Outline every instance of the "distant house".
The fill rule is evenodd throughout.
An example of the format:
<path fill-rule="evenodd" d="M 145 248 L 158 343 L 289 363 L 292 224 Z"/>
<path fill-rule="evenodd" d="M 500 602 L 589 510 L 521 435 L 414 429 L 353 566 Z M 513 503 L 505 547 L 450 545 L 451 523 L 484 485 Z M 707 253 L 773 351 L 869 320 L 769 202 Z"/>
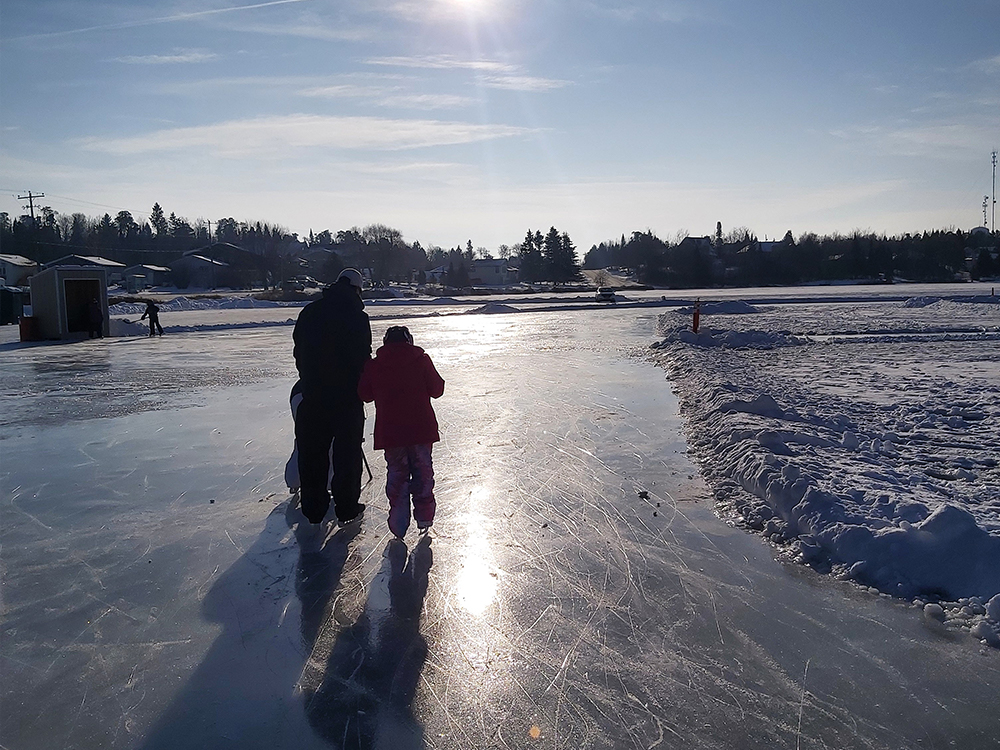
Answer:
<path fill-rule="evenodd" d="M 321 279 L 325 277 L 327 267 L 332 263 L 342 266 L 349 265 L 346 259 L 332 247 L 326 246 L 312 245 L 285 259 L 282 268 L 285 277 L 300 274 L 305 274 Z"/>
<path fill-rule="evenodd" d="M 220 266 L 214 266 L 214 280 L 210 286 L 214 287 L 223 286 L 237 288 L 245 288 L 263 283 L 267 274 L 267 260 L 262 256 L 230 243 L 216 242 L 204 247 L 188 251 L 180 260 L 195 257 L 221 264 L 227 270 L 220 272 Z M 177 271 L 178 265 L 176 261 L 170 266 L 173 271 Z"/>
<path fill-rule="evenodd" d="M 425 272 L 425 276 L 427 283 L 440 284 L 447 273 L 447 267 L 443 265 Z"/>
<path fill-rule="evenodd" d="M 126 265 L 122 263 L 98 256 L 85 256 L 73 254 L 62 257 L 43 266 L 46 270 L 59 267 L 70 267 L 101 268 L 106 272 L 108 285 L 123 282 Z"/>
<path fill-rule="evenodd" d="M 38 266 L 36 262 L 19 255 L 7 254 L 0 254 L 0 277 L 7 286 L 15 287 L 25 285 L 29 277 L 38 271 Z"/>
<path fill-rule="evenodd" d="M 203 247 L 190 250 L 183 255 L 188 256 L 195 255 L 205 258 L 220 261 L 234 268 L 258 268 L 261 264 L 262 256 L 230 243 L 222 242 L 216 242 Z"/>
<path fill-rule="evenodd" d="M 198 255 L 188 253 L 175 261 L 170 266 L 171 278 L 178 288 L 184 289 L 189 287 L 206 288 L 212 288 L 230 285 L 227 278 L 232 268 L 227 263 Z"/>
<path fill-rule="evenodd" d="M 17 323 L 23 314 L 23 308 L 25 301 L 29 296 L 28 292 L 21 287 L 11 287 L 0 285 L 0 325 L 5 325 L 11 323 Z"/>
<path fill-rule="evenodd" d="M 700 237 L 686 236 L 678 245 L 679 248 L 694 248 L 700 251 L 711 251 L 713 248 L 713 243 L 711 238 L 707 236 Z"/>
<path fill-rule="evenodd" d="M 171 271 L 169 267 L 145 264 L 141 264 L 128 267 L 123 271 L 126 284 L 130 291 L 138 291 L 147 287 L 164 285 L 169 283 Z"/>
<path fill-rule="evenodd" d="M 506 259 L 499 259 L 488 258 L 472 260 L 469 275 L 471 285 L 497 286 L 516 282 L 517 273 L 509 264 Z"/>

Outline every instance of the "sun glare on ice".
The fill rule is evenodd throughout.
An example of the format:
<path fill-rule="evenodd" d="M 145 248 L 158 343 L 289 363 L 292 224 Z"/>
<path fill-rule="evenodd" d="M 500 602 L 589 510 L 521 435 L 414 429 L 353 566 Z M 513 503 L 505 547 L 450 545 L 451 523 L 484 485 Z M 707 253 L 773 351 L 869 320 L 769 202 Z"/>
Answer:
<path fill-rule="evenodd" d="M 463 565 L 456 585 L 458 600 L 462 607 L 472 615 L 480 616 L 487 610 L 496 597 L 498 586 L 498 577 L 492 561 L 493 556 L 485 528 L 485 517 L 475 510 L 488 493 L 485 487 L 476 487 L 470 498 L 471 512 L 469 516 Z"/>

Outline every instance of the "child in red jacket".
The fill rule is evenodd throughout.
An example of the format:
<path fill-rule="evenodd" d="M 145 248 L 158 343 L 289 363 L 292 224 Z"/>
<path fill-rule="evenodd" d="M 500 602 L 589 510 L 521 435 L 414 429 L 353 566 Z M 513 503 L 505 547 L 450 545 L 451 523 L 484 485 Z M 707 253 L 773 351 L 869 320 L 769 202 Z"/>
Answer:
<path fill-rule="evenodd" d="M 366 363 L 358 388 L 359 397 L 366 402 L 376 402 L 376 419 L 374 433 L 374 449 L 384 449 L 387 466 L 386 494 L 390 505 L 388 524 L 392 534 L 401 539 L 410 524 L 410 499 L 412 495 L 412 514 L 420 530 L 428 529 L 433 523 L 436 507 L 433 491 L 434 481 L 431 453 L 432 443 L 440 440 L 437 422 L 430 399 L 440 397 L 444 390 L 444 383 L 427 354 L 413 343 L 412 337 L 406 327 L 394 326 L 387 330 L 375 357 Z"/>

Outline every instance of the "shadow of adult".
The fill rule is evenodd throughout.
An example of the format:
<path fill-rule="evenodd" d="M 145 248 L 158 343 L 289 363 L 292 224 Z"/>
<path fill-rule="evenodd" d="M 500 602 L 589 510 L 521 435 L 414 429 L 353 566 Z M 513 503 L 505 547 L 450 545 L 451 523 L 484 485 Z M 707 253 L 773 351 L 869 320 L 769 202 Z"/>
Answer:
<path fill-rule="evenodd" d="M 332 649 L 322 682 L 306 704 L 306 716 L 317 734 L 336 747 L 351 750 L 374 748 L 409 750 L 424 747 L 423 730 L 412 715 L 412 703 L 428 651 L 427 642 L 420 633 L 420 619 L 433 559 L 429 536 L 424 536 L 410 555 L 404 542 L 394 539 L 385 547 L 383 566 L 372 583 L 364 610 L 353 625 L 341 631 Z"/>
<path fill-rule="evenodd" d="M 255 544 L 216 581 L 201 604 L 204 618 L 222 625 L 222 630 L 175 699 L 157 721 L 142 747 L 149 749 L 176 748 L 326 747 L 305 722 L 299 682 L 333 595 L 347 565 L 360 565 L 360 555 L 354 553 L 353 542 L 361 526 L 357 524 L 327 537 L 324 528 L 312 529 L 293 501 L 274 508 Z"/>

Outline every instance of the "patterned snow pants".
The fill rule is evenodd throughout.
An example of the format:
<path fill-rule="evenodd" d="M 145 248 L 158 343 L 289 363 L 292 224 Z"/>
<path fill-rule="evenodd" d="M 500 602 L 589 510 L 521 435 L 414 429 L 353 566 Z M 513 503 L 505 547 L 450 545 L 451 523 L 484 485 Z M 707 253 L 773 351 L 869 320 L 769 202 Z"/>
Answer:
<path fill-rule="evenodd" d="M 432 444 L 422 444 L 384 450 L 387 467 L 386 493 L 390 506 L 388 524 L 391 532 L 398 537 L 403 537 L 409 526 L 411 515 L 411 496 L 412 498 L 412 516 L 419 526 L 428 526 L 434 521 L 436 503 L 433 492 L 434 480 L 431 452 Z"/>

